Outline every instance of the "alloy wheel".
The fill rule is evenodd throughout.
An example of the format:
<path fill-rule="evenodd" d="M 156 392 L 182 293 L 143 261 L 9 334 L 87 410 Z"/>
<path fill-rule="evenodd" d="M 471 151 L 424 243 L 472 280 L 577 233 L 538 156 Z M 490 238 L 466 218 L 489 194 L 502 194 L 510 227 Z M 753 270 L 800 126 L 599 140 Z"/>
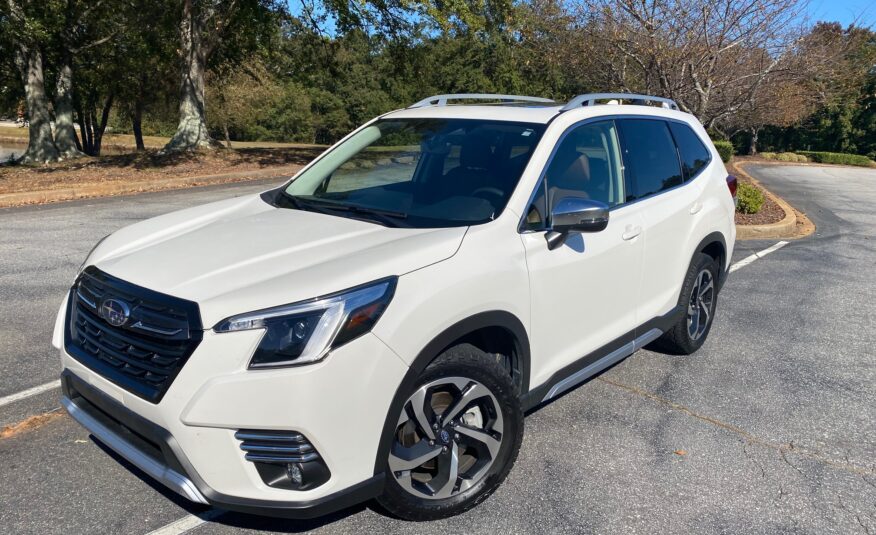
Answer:
<path fill-rule="evenodd" d="M 695 341 L 700 339 L 706 331 L 711 320 L 714 299 L 715 295 L 714 280 L 713 276 L 710 270 L 702 269 L 697 276 L 692 290 L 687 313 L 687 324 L 688 334 L 691 340 Z"/>
<path fill-rule="evenodd" d="M 460 377 L 448 377 L 432 381 L 420 387 L 405 402 L 397 424 L 389 459 L 389 467 L 393 476 L 402 488 L 419 498 L 434 499 L 449 498 L 470 489 L 482 481 L 499 454 L 504 427 L 501 409 L 496 398 L 488 388 L 476 380 Z"/>

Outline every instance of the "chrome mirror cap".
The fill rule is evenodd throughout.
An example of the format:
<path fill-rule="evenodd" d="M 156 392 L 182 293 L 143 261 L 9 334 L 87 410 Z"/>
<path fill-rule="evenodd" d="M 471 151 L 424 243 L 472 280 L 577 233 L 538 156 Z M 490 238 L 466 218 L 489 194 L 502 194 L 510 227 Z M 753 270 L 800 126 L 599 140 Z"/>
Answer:
<path fill-rule="evenodd" d="M 555 204 L 551 212 L 551 226 L 546 235 L 549 249 L 553 249 L 561 245 L 569 234 L 575 232 L 587 233 L 603 231 L 608 225 L 610 209 L 607 204 L 597 201 L 575 197 L 565 197 Z"/>

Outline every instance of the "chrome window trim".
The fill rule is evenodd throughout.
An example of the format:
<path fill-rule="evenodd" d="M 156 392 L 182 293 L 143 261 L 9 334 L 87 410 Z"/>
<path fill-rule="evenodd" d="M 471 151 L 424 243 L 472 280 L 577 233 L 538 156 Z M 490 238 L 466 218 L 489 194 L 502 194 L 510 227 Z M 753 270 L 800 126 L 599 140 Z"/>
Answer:
<path fill-rule="evenodd" d="M 645 119 L 679 123 L 690 128 L 688 123 L 680 119 L 649 115 L 627 114 L 613 114 L 583 119 L 567 127 L 556 141 L 547 160 L 542 168 L 537 181 L 522 212 L 518 225 L 518 234 L 524 234 L 544 232 L 548 230 L 547 228 L 537 229 L 523 229 L 528 211 L 534 200 L 540 186 L 545 179 L 546 172 L 555 157 L 558 148 L 570 132 L 579 127 L 587 124 L 611 120 L 615 121 L 621 119 Z M 668 189 L 610 207 L 610 212 L 615 210 L 624 208 L 686 186 L 696 180 L 708 168 L 714 163 L 714 153 L 710 150 L 710 161 L 697 174 L 679 184 Z M 676 152 L 681 166 L 680 155 L 677 143 L 669 128 L 670 135 L 676 147 Z M 624 158 L 624 181 L 626 186 L 626 163 Z M 623 141 L 619 139 L 620 147 L 623 152 Z M 702 138 L 694 131 L 694 133 L 702 143 Z M 709 149 L 709 144 L 703 144 Z M 543 138 L 540 143 L 544 142 Z"/>

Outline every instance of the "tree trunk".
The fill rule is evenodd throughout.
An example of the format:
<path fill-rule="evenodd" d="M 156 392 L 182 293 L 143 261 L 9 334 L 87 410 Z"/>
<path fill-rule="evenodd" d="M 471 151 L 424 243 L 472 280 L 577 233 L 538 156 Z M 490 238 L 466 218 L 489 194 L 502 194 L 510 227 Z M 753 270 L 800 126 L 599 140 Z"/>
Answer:
<path fill-rule="evenodd" d="M 90 155 L 92 152 L 92 141 L 86 115 L 83 113 L 83 109 L 81 105 L 81 101 L 77 98 L 75 101 L 76 112 L 78 121 L 83 152 Z"/>
<path fill-rule="evenodd" d="M 177 131 L 164 148 L 164 152 L 191 150 L 199 148 L 213 148 L 219 146 L 210 136 L 207 129 L 205 107 L 205 76 L 208 48 L 204 40 L 205 14 L 196 11 L 195 0 L 183 0 L 183 13 L 179 28 L 180 38 L 181 64 L 179 119 Z M 207 9 L 201 5 L 200 9 Z"/>
<path fill-rule="evenodd" d="M 106 100 L 102 110 L 100 121 L 98 123 L 96 117 L 91 118 L 94 130 L 94 140 L 93 155 L 96 156 L 100 155 L 103 136 L 108 123 L 109 115 L 114 99 L 114 94 L 110 92 Z"/>
<path fill-rule="evenodd" d="M 72 62 L 69 52 L 65 52 L 59 69 L 55 97 L 55 131 L 54 138 L 59 154 L 62 158 L 75 158 L 85 155 L 80 151 L 73 120 L 72 87 Z"/>
<path fill-rule="evenodd" d="M 231 142 L 230 135 L 227 123 L 223 123 L 223 130 L 226 146 L 229 150 L 233 147 Z"/>
<path fill-rule="evenodd" d="M 23 163 L 45 163 L 57 161 L 61 158 L 53 139 L 48 101 L 45 92 L 42 56 L 41 52 L 36 48 L 20 42 L 15 51 L 15 63 L 19 70 L 24 85 L 29 125 L 29 144 L 24 154 L 19 161 Z"/>
<path fill-rule="evenodd" d="M 145 146 L 142 131 L 142 122 L 143 104 L 142 99 L 139 95 L 136 99 L 132 116 L 132 128 L 135 139 L 137 151 L 145 151 Z"/>
<path fill-rule="evenodd" d="M 757 145 L 759 134 L 760 127 L 751 127 L 750 130 L 751 136 L 749 148 L 749 154 L 753 156 L 757 154 Z"/>

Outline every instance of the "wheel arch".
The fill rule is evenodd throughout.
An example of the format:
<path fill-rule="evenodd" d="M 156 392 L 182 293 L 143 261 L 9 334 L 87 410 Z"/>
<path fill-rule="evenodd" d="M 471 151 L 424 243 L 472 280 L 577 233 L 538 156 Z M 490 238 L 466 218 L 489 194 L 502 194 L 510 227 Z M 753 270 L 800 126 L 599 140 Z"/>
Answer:
<path fill-rule="evenodd" d="M 479 313 L 453 324 L 429 341 L 417 355 L 397 388 L 390 405 L 381 434 L 374 465 L 374 475 L 382 473 L 384 464 L 389 454 L 393 429 L 398 414 L 411 389 L 420 375 L 444 350 L 457 343 L 472 342 L 473 338 L 488 332 L 497 333 L 502 332 L 508 336 L 514 352 L 512 368 L 517 370 L 517 375 L 512 374 L 521 396 L 529 391 L 530 361 L 530 348 L 527 332 L 523 324 L 517 316 L 507 311 L 496 310 Z"/>
<path fill-rule="evenodd" d="M 718 284 L 720 289 L 726 280 L 728 274 L 727 263 L 727 248 L 726 241 L 722 233 L 717 231 L 711 233 L 701 240 L 695 249 L 691 259 L 691 264 L 696 254 L 700 253 L 705 254 L 715 259 L 719 266 L 719 279 Z"/>

